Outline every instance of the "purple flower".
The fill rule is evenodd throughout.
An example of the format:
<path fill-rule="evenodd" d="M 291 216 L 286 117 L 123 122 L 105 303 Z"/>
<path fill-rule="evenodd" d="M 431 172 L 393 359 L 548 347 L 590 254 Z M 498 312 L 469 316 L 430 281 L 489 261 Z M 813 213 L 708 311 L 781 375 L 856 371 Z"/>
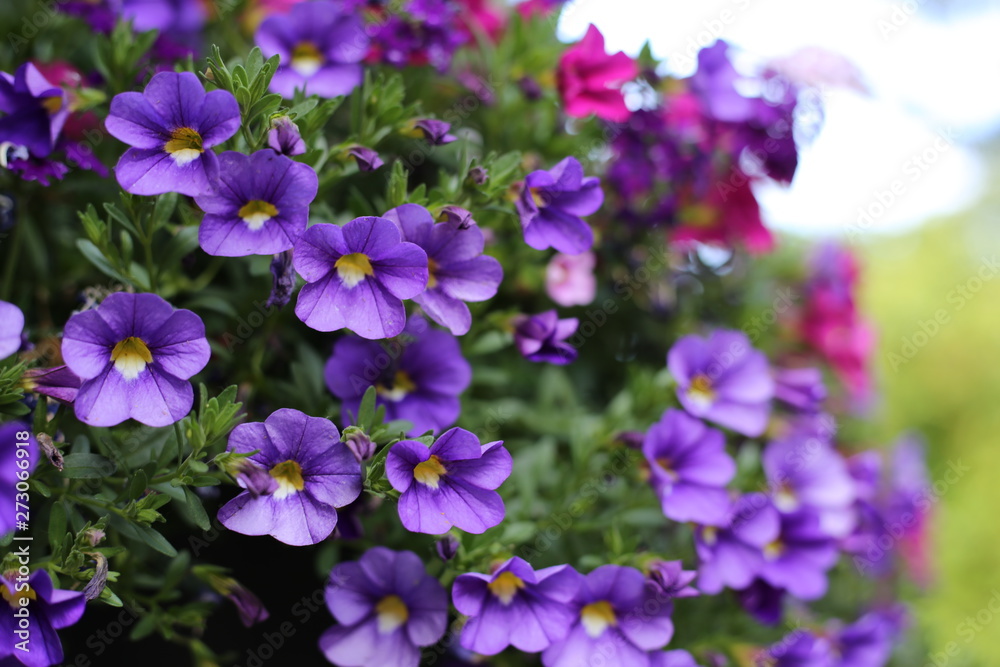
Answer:
<path fill-rule="evenodd" d="M 414 128 L 420 131 L 427 143 L 433 146 L 444 145 L 456 141 L 457 137 L 449 133 L 451 127 L 450 123 L 434 119 L 421 119 L 414 121 Z"/>
<path fill-rule="evenodd" d="M 738 592 L 738 598 L 743 608 L 762 624 L 774 627 L 780 623 L 783 613 L 783 604 L 786 594 L 784 589 L 775 587 L 760 579 L 755 579 L 751 585 Z"/>
<path fill-rule="evenodd" d="M 376 51 L 383 61 L 398 67 L 431 65 L 443 73 L 449 68 L 455 50 L 467 40 L 460 26 L 460 4 L 443 0 L 408 0 L 396 11 L 389 15 L 375 37 Z"/>
<path fill-rule="evenodd" d="M 522 355 L 531 362 L 544 362 L 560 365 L 568 364 L 575 360 L 578 354 L 577 348 L 564 341 L 575 333 L 579 322 L 577 318 L 559 319 L 556 310 L 550 310 L 532 316 L 520 315 L 513 318 L 515 344 Z"/>
<path fill-rule="evenodd" d="M 232 137 L 240 127 L 240 110 L 236 100 L 228 91 L 216 90 L 206 93 L 196 75 L 189 73 L 162 72 L 153 76 L 143 93 L 129 92 L 114 96 L 105 126 L 111 135 L 131 146 L 120 159 L 115 169 L 119 183 L 128 192 L 141 195 L 154 195 L 172 192 L 194 196 L 210 191 L 219 177 L 219 161 L 214 152 L 209 149 Z"/>
<path fill-rule="evenodd" d="M 893 642 L 900 632 L 905 621 L 905 611 L 898 607 L 893 609 L 875 610 L 867 613 L 854 623 L 838 630 L 832 637 L 835 653 L 840 658 L 835 667 L 882 667 L 887 664 L 892 652 Z"/>
<path fill-rule="evenodd" d="M 391 220 L 378 217 L 362 217 L 351 221 L 342 227 L 325 223 L 313 225 L 296 241 L 293 260 L 296 271 L 308 282 L 299 293 L 294 313 L 306 324 L 317 331 L 335 331 L 346 327 L 368 340 L 397 336 L 404 328 L 406 315 L 402 300 L 412 298 L 422 293 L 428 282 L 427 254 L 417 245 L 402 241 L 399 230 Z"/>
<path fill-rule="evenodd" d="M 271 126 L 268 132 L 268 146 L 279 154 L 290 156 L 304 154 L 307 150 L 306 145 L 295 122 L 289 116 L 279 116 L 271 120 Z"/>
<path fill-rule="evenodd" d="M 683 650 L 674 650 L 672 651 L 654 652 L 649 655 L 650 662 L 648 667 L 698 667 L 698 666 L 691 654 Z"/>
<path fill-rule="evenodd" d="M 334 346 L 334 351 L 325 368 L 326 383 L 331 392 L 342 401 L 345 422 L 349 412 L 356 414 L 365 391 L 374 385 L 377 392 L 376 404 L 386 408 L 386 421 L 406 420 L 414 424 L 408 434 L 412 436 L 448 427 L 458 418 L 460 411 L 459 395 L 467 388 L 471 380 L 471 366 L 462 356 L 457 339 L 447 331 L 431 329 L 423 317 L 413 316 L 408 320 L 402 336 L 387 349 L 375 342 L 352 337 L 341 338 Z"/>
<path fill-rule="evenodd" d="M 85 610 L 86 601 L 83 593 L 53 588 L 52 580 L 46 570 L 40 568 L 24 579 L 11 571 L 0 576 L 0 596 L 10 609 L 5 613 L 0 614 L 0 627 L 3 637 L 0 641 L 0 665 L 7 667 L 45 667 L 62 664 L 64 655 L 61 643 L 56 630 L 73 625 L 81 618 Z M 30 619 L 31 629 L 28 637 L 19 636 L 15 610 L 26 609 Z M 27 651 L 15 646 L 25 640 Z"/>
<path fill-rule="evenodd" d="M 325 594 L 327 606 L 339 624 L 326 631 L 319 640 L 320 648 L 330 662 L 343 667 L 416 667 L 420 662 L 420 647 L 432 645 L 439 641 L 446 631 L 448 612 L 447 593 L 437 579 L 427 574 L 422 561 L 411 551 L 396 552 L 384 547 L 372 547 L 358 561 L 341 563 L 333 569 Z"/>
<path fill-rule="evenodd" d="M 452 428 L 440 436 L 430 448 L 415 440 L 404 440 L 394 444 L 386 459 L 386 474 L 393 488 L 400 492 L 398 511 L 403 526 L 412 532 L 443 534 L 454 526 L 468 533 L 479 534 L 503 521 L 505 510 L 503 500 L 495 490 L 510 476 L 513 461 L 500 440 L 481 445 L 477 437 L 464 429 Z"/>
<path fill-rule="evenodd" d="M 670 641 L 674 630 L 671 619 L 672 605 L 658 601 L 640 571 L 631 568 L 605 564 L 585 576 L 571 605 L 576 620 L 567 635 L 547 648 L 541 657 L 545 667 L 575 667 L 588 664 L 592 656 L 601 655 L 607 664 L 635 667 L 650 667 L 649 652 L 659 650 Z"/>
<path fill-rule="evenodd" d="M 34 436 L 30 425 L 19 420 L 0 425 L 0 436 L 3 446 L 0 450 L 0 537 L 6 535 L 15 529 L 16 501 L 18 494 L 16 487 L 19 482 L 24 482 L 36 466 L 39 459 L 38 444 Z M 23 480 L 19 473 L 25 476 Z"/>
<path fill-rule="evenodd" d="M 286 98 L 292 98 L 296 89 L 327 98 L 350 94 L 362 81 L 362 61 L 368 50 L 369 40 L 359 16 L 342 10 L 337 3 L 326 1 L 296 3 L 287 15 L 273 14 L 262 23 L 255 36 L 255 41 L 267 58 L 279 54 L 281 63 L 270 84 L 270 89 Z"/>
<path fill-rule="evenodd" d="M 704 418 L 748 436 L 755 437 L 764 433 L 770 413 L 770 402 L 774 392 L 774 385 L 766 358 L 762 353 L 754 349 L 745 335 L 741 332 L 717 330 L 707 339 L 692 335 L 683 337 L 676 342 L 669 352 L 667 360 L 669 370 L 678 384 L 677 395 L 685 410 L 696 417 Z"/>
<path fill-rule="evenodd" d="M 23 147 L 32 158 L 45 158 L 55 149 L 63 127 L 69 115 L 69 108 L 65 93 L 61 88 L 50 83 L 32 63 L 25 63 L 18 68 L 13 76 L 0 71 L 0 148 L 4 153 L 12 146 L 16 155 L 18 147 Z"/>
<path fill-rule="evenodd" d="M 355 145 L 348 152 L 355 160 L 360 171 L 365 172 L 372 172 L 383 166 L 384 162 L 375 150 L 360 145 Z"/>
<path fill-rule="evenodd" d="M 827 589 L 827 572 L 835 563 L 839 554 L 835 540 L 823 528 L 821 518 L 817 513 L 804 510 L 796 513 L 780 515 L 780 527 L 778 536 L 763 547 L 764 561 L 759 573 L 760 578 L 772 586 L 786 590 L 792 595 L 803 600 L 814 600 L 823 596 Z"/>
<path fill-rule="evenodd" d="M 827 395 L 821 371 L 815 368 L 789 368 L 776 370 L 774 374 L 775 387 L 774 394 L 775 398 L 793 409 L 801 412 L 810 413 L 818 412 Z"/>
<path fill-rule="evenodd" d="M 311 417 L 293 409 L 281 409 L 271 414 L 265 421 L 239 425 L 231 432 L 228 450 L 244 454 L 259 450 L 247 460 L 265 470 L 277 481 L 277 488 L 269 493 L 251 493 L 249 489 L 225 504 L 218 512 L 219 521 L 230 530 L 247 535 L 270 535 L 282 542 L 296 546 L 316 544 L 330 536 L 337 524 L 337 508 L 346 506 L 360 495 L 362 487 L 360 465 L 346 446 L 341 442 L 338 428 L 327 419 Z"/>
<path fill-rule="evenodd" d="M 442 222 L 453 224 L 464 230 L 477 224 L 469 210 L 453 205 L 446 205 L 439 210 L 437 219 Z"/>
<path fill-rule="evenodd" d="M 214 590 L 228 599 L 236 606 L 241 623 L 248 628 L 269 618 L 269 613 L 258 596 L 238 581 L 232 578 L 214 573 L 207 574 L 207 580 Z"/>
<path fill-rule="evenodd" d="M 659 595 L 671 598 L 683 598 L 700 596 L 700 592 L 690 585 L 697 576 L 697 572 L 684 570 L 682 561 L 661 561 L 657 560 L 646 566 L 648 581 Z"/>
<path fill-rule="evenodd" d="M 456 556 L 462 543 L 453 535 L 447 534 L 435 542 L 435 549 L 439 557 L 446 562 L 452 560 Z"/>
<path fill-rule="evenodd" d="M 695 533 L 695 544 L 700 562 L 698 581 L 699 588 L 705 593 L 713 595 L 728 587 L 739 590 L 748 587 L 764 566 L 764 548 L 774 542 L 778 537 L 781 525 L 778 513 L 764 494 L 752 493 L 741 497 L 732 505 L 729 520 L 723 528 L 707 526 L 698 528 Z"/>
<path fill-rule="evenodd" d="M 730 510 L 730 501 L 725 486 L 736 474 L 736 465 L 725 449 L 725 439 L 722 433 L 679 410 L 668 409 L 657 423 L 650 428 L 643 443 L 643 452 L 650 469 L 650 480 L 661 502 L 664 514 L 675 521 L 694 522 L 705 525 L 721 526 L 725 521 Z"/>
<path fill-rule="evenodd" d="M 726 122 L 745 122 L 753 116 L 754 101 L 740 94 L 736 87 L 743 77 L 738 73 L 728 57 L 729 46 L 724 40 L 718 40 L 711 47 L 702 48 L 698 54 L 698 69 L 688 80 L 689 87 L 702 102 L 706 115 L 716 120 Z"/>
<path fill-rule="evenodd" d="M 754 662 L 754 667 L 835 667 L 836 664 L 829 641 L 824 637 L 819 637 L 810 631 L 798 627 L 791 633 L 756 656 Z"/>
<path fill-rule="evenodd" d="M 293 267 L 292 250 L 286 250 L 275 255 L 270 264 L 270 271 L 272 275 L 272 288 L 265 306 L 266 309 L 275 308 L 283 308 L 291 299 L 291 295 L 296 283 L 296 274 Z"/>
<path fill-rule="evenodd" d="M 539 652 L 565 637 L 570 628 L 579 620 L 571 604 L 575 599 L 584 578 L 568 565 L 555 566 L 536 571 L 520 557 L 514 557 L 504 563 L 491 574 L 468 573 L 457 576 L 452 591 L 453 602 L 459 613 L 470 617 L 461 634 L 460 643 L 464 648 L 486 655 L 494 655 L 511 645 L 524 652 Z"/>
<path fill-rule="evenodd" d="M 525 179 L 523 189 L 516 205 L 520 218 L 526 244 L 537 250 L 552 248 L 569 255 L 576 255 L 587 251 L 592 247 L 594 238 L 592 228 L 580 217 L 594 213 L 603 205 L 604 195 L 597 177 L 584 178 L 583 165 L 573 156 L 564 159 L 548 171 L 540 170 L 530 173 Z"/>
<path fill-rule="evenodd" d="M 425 251 L 428 264 L 428 277 L 427 288 L 413 299 L 433 321 L 448 328 L 454 335 L 464 335 L 471 327 L 472 317 L 466 302 L 484 301 L 494 296 L 503 277 L 503 268 L 495 258 L 483 255 L 485 245 L 482 231 L 475 225 L 465 227 L 451 222 L 436 223 L 428 210 L 416 204 L 406 204 L 385 213 L 384 218 L 391 220 L 399 227 L 404 241 L 415 244 Z"/>
<path fill-rule="evenodd" d="M 74 314 L 65 325 L 62 353 L 67 366 L 82 380 L 74 405 L 77 418 L 92 426 L 114 426 L 130 418 L 150 426 L 167 426 L 185 417 L 193 405 L 193 391 L 189 379 L 204 368 L 211 355 L 202 320 L 190 310 L 176 309 L 156 294 L 134 294 L 118 292 L 110 295 L 96 309 Z"/>
<path fill-rule="evenodd" d="M 0 360 L 15 353 L 20 349 L 22 342 L 21 338 L 24 327 L 24 314 L 16 305 L 0 300 Z"/>
<path fill-rule="evenodd" d="M 214 189 L 196 197 L 195 201 L 205 213 L 199 231 L 199 243 L 208 254 L 220 256 L 270 255 L 290 249 L 308 224 L 309 206 L 318 192 L 318 177 L 312 168 L 266 148 L 248 156 L 234 151 L 223 152 L 218 159 L 220 168 L 219 179 Z"/>
<path fill-rule="evenodd" d="M 80 379 L 66 365 L 49 368 L 34 368 L 26 370 L 22 378 L 21 383 L 25 390 L 38 394 L 48 396 L 67 404 L 72 403 L 75 399 L 81 383 Z"/>

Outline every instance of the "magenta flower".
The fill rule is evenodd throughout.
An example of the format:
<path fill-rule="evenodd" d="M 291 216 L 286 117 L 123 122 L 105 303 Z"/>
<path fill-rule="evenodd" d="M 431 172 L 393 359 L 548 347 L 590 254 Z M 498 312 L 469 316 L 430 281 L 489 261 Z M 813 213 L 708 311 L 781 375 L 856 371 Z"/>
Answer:
<path fill-rule="evenodd" d="M 222 256 L 271 255 L 290 249 L 307 227 L 310 204 L 317 194 L 318 178 L 312 167 L 295 161 L 266 148 L 249 156 L 228 150 L 219 156 L 220 172 L 216 188 L 195 198 L 196 203 L 206 213 L 199 228 L 199 243 L 208 254 Z"/>
<path fill-rule="evenodd" d="M 505 512 L 503 501 L 495 490 L 509 477 L 512 467 L 511 456 L 500 441 L 480 445 L 478 438 L 470 432 L 459 428 L 452 428 L 440 436 L 430 448 L 417 441 L 404 440 L 394 444 L 386 459 L 386 473 L 393 488 L 400 492 L 398 511 L 404 527 L 413 532 L 442 534 L 454 527 L 477 535 L 502 522 Z"/>
<path fill-rule="evenodd" d="M 21 421 L 12 421 L 0 426 L 0 438 L 4 445 L 0 450 L 0 537 L 6 535 L 15 529 L 17 485 L 19 481 L 24 481 L 17 474 L 22 471 L 30 474 L 34 469 L 39 459 L 38 444 L 33 434 L 31 425 Z M 19 450 L 24 453 L 18 455 Z"/>
<path fill-rule="evenodd" d="M 416 204 L 406 204 L 385 213 L 384 217 L 392 221 L 399 227 L 404 241 L 415 244 L 425 251 L 428 259 L 428 287 L 413 299 L 434 322 L 446 327 L 455 335 L 464 335 L 471 327 L 472 317 L 466 302 L 486 301 L 494 296 L 503 277 L 503 269 L 497 259 L 482 254 L 485 245 L 482 231 L 477 226 L 452 222 L 436 223 L 428 210 Z"/>
<path fill-rule="evenodd" d="M 465 573 L 456 578 L 452 591 L 453 602 L 458 611 L 470 618 L 462 631 L 460 642 L 464 648 L 485 655 L 494 655 L 510 646 L 526 652 L 540 652 L 563 638 L 579 618 L 571 605 L 578 593 L 583 577 L 568 565 L 555 566 L 536 571 L 520 557 L 512 557 L 491 574 Z"/>
<path fill-rule="evenodd" d="M 295 4 L 287 15 L 273 15 L 264 20 L 255 36 L 255 41 L 267 58 L 279 54 L 281 63 L 270 84 L 270 89 L 290 100 L 297 89 L 327 98 L 350 94 L 361 82 L 363 73 L 361 62 L 369 48 L 369 39 L 358 14 L 344 11 L 338 3 L 323 0 Z"/>
<path fill-rule="evenodd" d="M 417 245 L 402 241 L 399 230 L 391 220 L 378 217 L 362 217 L 347 223 L 344 227 L 323 223 L 312 226 L 296 242 L 293 259 L 294 267 L 307 283 L 299 293 L 294 313 L 306 324 L 317 331 L 334 331 L 347 327 L 364 338 L 379 339 L 398 335 L 404 328 L 406 315 L 402 300 L 412 298 L 423 292 L 428 282 L 428 263 L 426 253 Z"/>
<path fill-rule="evenodd" d="M 551 247 L 565 254 L 575 255 L 588 251 L 593 244 L 593 231 L 581 217 L 595 213 L 603 204 L 604 196 L 597 177 L 584 177 L 583 167 L 577 159 L 571 156 L 564 159 L 549 170 L 537 170 L 527 176 L 520 196 L 516 203 L 526 244 L 538 250 L 543 250 Z"/>
<path fill-rule="evenodd" d="M 202 320 L 190 310 L 177 310 L 156 294 L 133 294 L 120 292 L 109 295 L 98 308 L 73 315 L 65 325 L 62 353 L 67 366 L 82 380 L 74 405 L 77 419 L 94 426 L 114 426 L 130 418 L 150 426 L 166 426 L 182 419 L 192 409 L 193 391 L 189 379 L 204 368 L 211 355 Z"/>
<path fill-rule="evenodd" d="M 619 122 L 627 120 L 630 114 L 621 91 L 622 84 L 634 79 L 639 71 L 634 61 L 622 51 L 610 56 L 605 51 L 604 37 L 592 23 L 582 41 L 567 50 L 560 59 L 557 75 L 558 87 L 567 115 L 583 118 L 593 114 L 605 120 Z"/>
<path fill-rule="evenodd" d="M 556 304 L 565 307 L 590 304 L 595 299 L 597 283 L 594 273 L 596 258 L 593 252 L 585 252 L 578 255 L 569 255 L 558 253 L 552 258 L 547 266 L 545 285 L 547 294 Z"/>
<path fill-rule="evenodd" d="M 115 95 L 105 125 L 111 135 L 131 146 L 120 159 L 115 169 L 119 183 L 128 192 L 141 195 L 154 195 L 172 192 L 194 196 L 210 191 L 219 177 L 219 164 L 215 153 L 209 149 L 232 137 L 240 127 L 240 110 L 236 100 L 228 91 L 216 90 L 206 93 L 196 75 L 191 73 L 162 72 L 153 76 L 143 93 L 129 92 Z"/>
<path fill-rule="evenodd" d="M 522 355 L 529 361 L 565 365 L 575 360 L 578 354 L 577 349 L 565 341 L 576 332 L 579 322 L 577 318 L 559 319 L 555 309 L 531 316 L 520 315 L 513 318 L 515 344 Z"/>
<path fill-rule="evenodd" d="M 409 551 L 398 552 L 379 546 L 367 550 L 358 561 L 341 563 L 333 569 L 325 594 L 327 606 L 339 624 L 326 631 L 319 640 L 320 648 L 330 662 L 343 667 L 416 667 L 420 662 L 420 648 L 437 643 L 445 633 L 448 615 L 447 593 L 435 577 L 428 575 L 419 557 Z"/>
<path fill-rule="evenodd" d="M 24 326 L 24 314 L 16 305 L 0 300 L 0 360 L 15 353 L 20 349 L 22 342 L 21 338 Z"/>
<path fill-rule="evenodd" d="M 736 474 L 736 465 L 725 449 L 725 439 L 722 433 L 679 410 L 668 409 L 657 423 L 650 428 L 643 443 L 643 452 L 650 469 L 650 481 L 660 500 L 664 514 L 672 520 L 718 526 L 725 522 L 731 505 L 725 486 Z"/>
<path fill-rule="evenodd" d="M 28 588 L 22 588 L 25 582 L 19 581 L 9 574 L 0 574 L 0 595 L 8 609 L 0 615 L 0 627 L 2 631 L 0 642 L 0 665 L 7 667 L 45 667 L 62 664 L 64 652 L 56 630 L 70 626 L 79 621 L 85 610 L 86 600 L 83 592 L 55 589 L 47 570 L 39 569 L 32 573 L 26 583 Z M 15 647 L 24 639 L 15 634 L 18 626 L 13 610 L 26 609 L 30 620 L 30 632 L 27 638 L 27 651 Z"/>
<path fill-rule="evenodd" d="M 337 509 L 348 505 L 360 495 L 362 487 L 360 465 L 351 452 L 341 441 L 337 427 L 327 419 L 311 417 L 293 409 L 281 409 L 271 414 L 265 421 L 239 425 L 231 432 L 228 450 L 244 454 L 260 450 L 247 459 L 265 471 L 277 482 L 276 487 L 260 485 L 245 491 L 224 505 L 218 512 L 219 521 L 230 530 L 247 535 L 270 535 L 283 543 L 299 546 L 319 543 L 333 533 L 338 521 Z"/>

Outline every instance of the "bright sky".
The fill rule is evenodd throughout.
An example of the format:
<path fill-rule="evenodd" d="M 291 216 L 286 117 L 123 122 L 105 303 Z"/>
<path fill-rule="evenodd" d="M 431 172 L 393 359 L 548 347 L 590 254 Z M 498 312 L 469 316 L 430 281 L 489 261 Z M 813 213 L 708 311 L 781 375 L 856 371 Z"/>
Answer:
<path fill-rule="evenodd" d="M 694 70 L 696 49 L 720 37 L 763 60 L 786 56 L 806 46 L 818 46 L 843 54 L 857 65 L 872 94 L 868 97 L 841 89 L 825 95 L 825 123 L 816 141 L 803 150 L 799 170 L 791 188 L 763 187 L 758 192 L 769 225 L 801 233 L 850 234 L 903 231 L 938 215 L 959 210 L 977 199 L 985 184 L 985 166 L 970 145 L 1000 128 L 1000 8 L 994 7 L 949 17 L 923 6 L 921 0 L 839 0 L 833 3 L 810 0 L 572 0 L 564 11 L 559 35 L 568 42 L 580 38 L 592 22 L 605 34 L 608 48 L 636 55 L 647 38 L 675 74 L 686 75 Z"/>

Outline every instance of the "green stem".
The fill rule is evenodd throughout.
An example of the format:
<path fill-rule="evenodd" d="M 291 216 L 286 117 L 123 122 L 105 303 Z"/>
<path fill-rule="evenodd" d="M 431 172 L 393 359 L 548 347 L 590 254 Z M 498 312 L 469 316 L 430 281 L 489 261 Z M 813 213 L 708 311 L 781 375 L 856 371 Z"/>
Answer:
<path fill-rule="evenodd" d="M 25 223 L 23 215 L 19 214 L 14 226 L 12 238 L 10 244 L 10 252 L 5 263 L 2 286 L 0 289 L 0 298 L 6 301 L 10 300 L 10 296 L 17 265 L 21 254 L 21 247 L 23 243 L 24 234 L 22 228 Z"/>

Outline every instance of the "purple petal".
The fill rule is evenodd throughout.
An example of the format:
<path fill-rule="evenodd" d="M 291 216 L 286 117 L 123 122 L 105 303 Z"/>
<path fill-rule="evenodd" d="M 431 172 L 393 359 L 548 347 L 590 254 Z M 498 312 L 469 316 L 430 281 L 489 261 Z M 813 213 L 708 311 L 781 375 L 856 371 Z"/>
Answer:
<path fill-rule="evenodd" d="M 164 124 L 164 120 L 143 94 L 135 92 L 127 92 L 115 96 L 112 100 L 109 115 L 105 122 L 105 126 L 110 135 L 131 146 L 142 149 L 155 149 L 162 151 L 170 130 Z"/>

